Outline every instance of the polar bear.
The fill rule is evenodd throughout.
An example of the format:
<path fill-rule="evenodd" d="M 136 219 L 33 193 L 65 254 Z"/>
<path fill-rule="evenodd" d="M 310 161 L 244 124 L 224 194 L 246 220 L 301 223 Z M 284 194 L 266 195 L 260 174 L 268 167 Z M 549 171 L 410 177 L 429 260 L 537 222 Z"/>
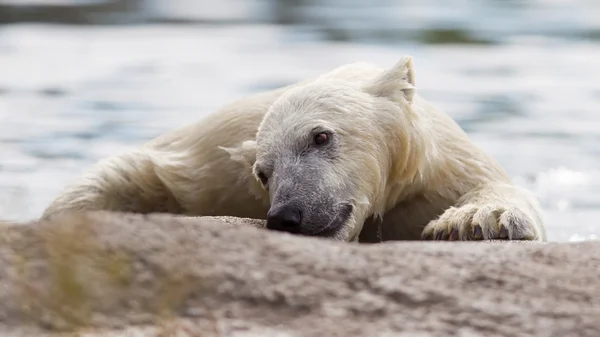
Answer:
<path fill-rule="evenodd" d="M 385 240 L 481 240 L 485 239 L 546 240 L 541 208 L 536 198 L 528 191 L 513 184 L 505 171 L 492 157 L 476 146 L 452 119 L 417 93 L 412 56 L 404 56 L 392 68 L 384 69 L 365 63 L 354 63 L 339 67 L 321 76 L 278 89 L 242 98 L 194 124 L 168 132 L 136 149 L 100 161 L 79 180 L 66 188 L 45 211 L 43 217 L 66 211 L 105 210 L 143 213 L 164 212 L 196 216 L 232 216 L 265 219 L 267 229 L 345 241 L 374 242 Z"/>

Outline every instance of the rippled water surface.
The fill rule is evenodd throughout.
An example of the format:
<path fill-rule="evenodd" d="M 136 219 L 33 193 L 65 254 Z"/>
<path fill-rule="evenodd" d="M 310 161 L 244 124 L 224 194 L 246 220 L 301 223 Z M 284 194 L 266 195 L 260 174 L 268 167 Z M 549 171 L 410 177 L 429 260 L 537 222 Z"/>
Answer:
<path fill-rule="evenodd" d="M 238 97 L 287 84 L 321 73 L 348 62 L 367 61 L 386 66 L 394 64 L 401 55 L 407 53 L 415 57 L 417 85 L 422 94 L 453 116 L 478 144 L 496 156 L 518 183 L 534 189 L 546 208 L 549 239 L 555 241 L 594 239 L 600 231 L 600 105 L 600 44 L 592 39 L 537 38 L 521 36 L 502 43 L 448 44 L 428 44 L 415 42 L 379 44 L 322 41 L 298 34 L 296 30 L 269 25 L 235 26 L 163 25 L 97 27 L 23 24 L 0 26 L 0 219 L 23 220 L 36 218 L 61 188 L 98 160 L 149 140 L 164 131 L 196 120 Z"/>

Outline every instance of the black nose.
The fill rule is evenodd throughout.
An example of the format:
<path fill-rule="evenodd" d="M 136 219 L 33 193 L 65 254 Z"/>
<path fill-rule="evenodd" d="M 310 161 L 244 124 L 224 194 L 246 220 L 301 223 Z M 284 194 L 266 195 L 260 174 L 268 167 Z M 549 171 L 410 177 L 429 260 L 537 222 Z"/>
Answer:
<path fill-rule="evenodd" d="M 267 215 L 267 228 L 273 230 L 284 231 L 292 233 L 298 233 L 302 219 L 302 215 L 301 210 L 297 208 L 292 206 L 285 206 L 275 210 L 271 209 Z"/>

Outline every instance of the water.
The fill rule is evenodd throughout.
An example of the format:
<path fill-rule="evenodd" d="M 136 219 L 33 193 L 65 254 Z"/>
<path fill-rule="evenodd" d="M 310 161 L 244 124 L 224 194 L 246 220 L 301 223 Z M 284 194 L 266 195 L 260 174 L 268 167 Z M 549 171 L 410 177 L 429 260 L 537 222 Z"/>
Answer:
<path fill-rule="evenodd" d="M 597 111 L 600 106 L 600 44 L 586 34 L 575 35 L 586 29 L 591 32 L 595 21 L 586 26 L 574 15 L 565 15 L 558 20 L 539 20 L 538 33 L 514 34 L 507 29 L 488 29 L 484 34 L 492 43 L 467 42 L 462 44 L 428 43 L 420 38 L 401 40 L 372 39 L 349 32 L 349 39 L 323 40 L 327 34 L 318 28 L 324 19 L 309 26 L 280 26 L 269 24 L 237 25 L 175 25 L 81 26 L 26 24 L 0 26 L 0 219 L 23 221 L 36 218 L 64 185 L 72 181 L 97 160 L 138 145 L 169 129 L 192 122 L 239 97 L 294 82 L 329 70 L 341 64 L 363 60 L 390 67 L 405 53 L 415 57 L 417 85 L 423 96 L 434 102 L 457 120 L 477 144 L 493 154 L 517 182 L 537 192 L 546 211 L 549 240 L 560 241 L 595 239 L 600 232 L 600 117 Z M 482 11 L 479 17 L 462 26 L 465 32 L 481 33 L 473 23 L 495 18 L 493 11 Z M 561 30 L 571 37 L 557 34 L 550 28 L 557 21 L 563 22 Z M 565 2 L 553 1 L 548 7 Z M 412 31 L 426 31 L 418 27 Z"/>

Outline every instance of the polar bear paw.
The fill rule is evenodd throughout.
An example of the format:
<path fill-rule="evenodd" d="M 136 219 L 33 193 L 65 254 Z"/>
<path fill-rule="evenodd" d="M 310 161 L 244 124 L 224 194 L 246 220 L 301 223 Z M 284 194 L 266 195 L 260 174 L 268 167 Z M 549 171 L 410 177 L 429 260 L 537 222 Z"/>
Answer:
<path fill-rule="evenodd" d="M 526 213 L 515 207 L 492 204 L 474 205 L 476 204 L 467 204 L 460 207 L 452 207 L 445 211 L 438 219 L 430 221 L 423 230 L 421 236 L 425 240 L 448 240 L 452 241 L 459 240 L 539 240 L 534 222 Z"/>

